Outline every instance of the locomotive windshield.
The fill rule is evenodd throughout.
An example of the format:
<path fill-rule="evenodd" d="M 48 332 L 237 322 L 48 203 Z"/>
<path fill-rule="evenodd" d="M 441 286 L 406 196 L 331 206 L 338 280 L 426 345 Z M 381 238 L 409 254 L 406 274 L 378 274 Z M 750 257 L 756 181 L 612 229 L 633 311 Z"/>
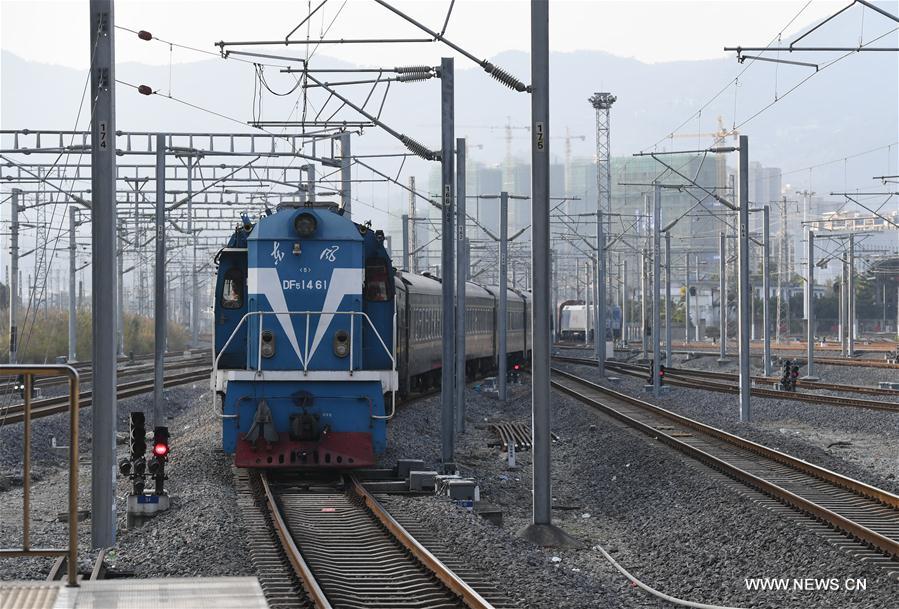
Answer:
<path fill-rule="evenodd" d="M 390 300 L 392 296 L 391 291 L 391 284 L 389 280 L 389 276 L 388 261 L 383 258 L 370 258 L 366 260 L 364 293 L 366 301 L 383 302 Z"/>
<path fill-rule="evenodd" d="M 243 300 L 244 280 L 240 273 L 231 273 L 225 277 L 223 282 L 222 299 L 221 303 L 223 308 L 228 309 L 240 309 L 243 305 Z"/>

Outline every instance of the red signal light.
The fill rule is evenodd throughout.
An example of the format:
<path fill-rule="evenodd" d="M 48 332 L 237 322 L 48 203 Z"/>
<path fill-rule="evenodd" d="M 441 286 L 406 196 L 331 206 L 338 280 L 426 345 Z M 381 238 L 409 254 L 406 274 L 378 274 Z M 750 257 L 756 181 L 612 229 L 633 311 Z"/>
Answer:
<path fill-rule="evenodd" d="M 520 365 L 516 364 L 513 367 L 513 369 L 517 371 L 518 370 L 520 369 Z"/>
<path fill-rule="evenodd" d="M 154 455 L 161 457 L 165 457 L 169 451 L 169 445 L 162 443 L 156 443 L 153 447 L 153 451 Z"/>

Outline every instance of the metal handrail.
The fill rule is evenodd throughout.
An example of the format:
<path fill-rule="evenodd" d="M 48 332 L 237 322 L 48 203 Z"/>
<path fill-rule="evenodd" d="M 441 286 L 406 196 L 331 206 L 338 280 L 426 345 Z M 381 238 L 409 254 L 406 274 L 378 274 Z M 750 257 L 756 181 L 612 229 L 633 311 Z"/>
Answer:
<path fill-rule="evenodd" d="M 304 372 L 308 372 L 308 363 L 311 358 L 309 352 L 309 320 L 312 315 L 339 315 L 360 316 L 368 323 L 391 362 L 391 372 L 396 374 L 396 356 L 389 349 L 375 326 L 367 314 L 361 311 L 254 311 L 245 313 L 214 360 L 211 379 L 212 389 L 212 408 L 215 415 L 220 418 L 236 418 L 238 415 L 228 415 L 218 412 L 215 405 L 215 386 L 219 361 L 244 323 L 251 317 L 259 317 L 259 326 L 257 352 L 257 372 L 262 372 L 262 318 L 267 315 L 306 315 L 306 324 L 305 345 L 303 354 L 298 356 L 302 363 Z M 382 419 L 389 420 L 395 415 L 396 407 L 396 388 L 394 382 L 391 389 L 391 411 L 389 415 L 370 415 L 375 419 Z M 350 352 L 348 357 L 350 375 L 353 371 L 353 351 L 355 347 L 354 332 L 355 324 L 351 322 Z M 396 314 L 394 310 L 394 350 L 396 346 L 396 330 L 395 326 Z"/>
<path fill-rule="evenodd" d="M 67 586 L 77 586 L 77 560 L 78 538 L 77 534 L 78 476 L 79 373 L 70 365 L 34 365 L 30 366 L 0 365 L 0 376 L 22 376 L 24 380 L 24 403 L 23 430 L 24 450 L 23 479 L 23 542 L 21 548 L 0 549 L 0 557 L 67 557 Z M 69 452 L 69 507 L 68 511 L 69 525 L 69 544 L 67 549 L 41 548 L 35 549 L 31 548 L 30 530 L 31 452 L 31 394 L 34 376 L 53 377 L 69 377 L 70 429 Z"/>

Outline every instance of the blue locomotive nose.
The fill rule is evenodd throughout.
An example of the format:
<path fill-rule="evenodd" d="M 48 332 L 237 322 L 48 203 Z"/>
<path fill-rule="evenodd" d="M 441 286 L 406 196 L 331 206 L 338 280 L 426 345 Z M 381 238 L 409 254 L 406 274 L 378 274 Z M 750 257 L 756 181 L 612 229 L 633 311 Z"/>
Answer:
<path fill-rule="evenodd" d="M 389 259 L 378 237 L 339 214 L 327 209 L 289 206 L 261 219 L 246 237 L 246 301 L 239 322 L 224 314 L 220 335 L 230 330 L 228 341 L 217 341 L 218 360 L 228 367 L 217 374 L 218 389 L 223 392 L 224 450 L 234 453 L 237 466 L 354 467 L 374 465 L 374 455 L 386 447 L 385 392 L 394 392 L 397 383 L 393 345 L 393 279 Z"/>

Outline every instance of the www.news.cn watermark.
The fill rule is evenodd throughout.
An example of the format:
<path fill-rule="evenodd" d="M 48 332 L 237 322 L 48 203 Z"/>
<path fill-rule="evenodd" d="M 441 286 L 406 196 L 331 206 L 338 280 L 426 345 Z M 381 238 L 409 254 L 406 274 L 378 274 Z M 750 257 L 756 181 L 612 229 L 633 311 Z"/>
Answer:
<path fill-rule="evenodd" d="M 749 578 L 744 579 L 746 589 L 752 591 L 814 592 L 832 592 L 841 591 L 854 592 L 867 590 L 867 583 L 866 578 L 786 578 L 763 577 Z"/>

